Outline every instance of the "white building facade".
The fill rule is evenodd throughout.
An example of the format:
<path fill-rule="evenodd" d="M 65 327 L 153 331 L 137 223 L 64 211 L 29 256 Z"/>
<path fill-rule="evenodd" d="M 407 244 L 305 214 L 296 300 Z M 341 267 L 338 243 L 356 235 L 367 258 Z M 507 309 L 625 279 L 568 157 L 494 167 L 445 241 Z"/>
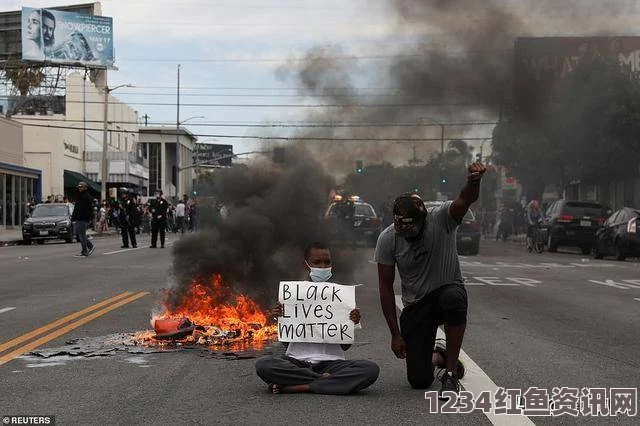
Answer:
<path fill-rule="evenodd" d="M 92 189 L 99 192 L 99 184 L 102 180 L 101 167 L 103 144 L 104 112 L 104 91 L 78 73 L 67 76 L 66 93 L 59 103 L 65 106 L 55 109 L 50 108 L 40 100 L 35 100 L 19 108 L 11 118 L 23 124 L 23 143 L 25 167 L 42 170 L 42 194 L 44 198 L 49 195 L 57 196 L 72 192 L 79 179 L 87 180 Z M 109 170 L 107 181 L 107 188 L 126 187 L 141 193 L 146 192 L 148 185 L 149 172 L 143 160 L 141 147 L 138 142 L 138 113 L 130 107 L 113 96 L 108 95 L 107 132 L 108 149 L 107 154 Z"/>
<path fill-rule="evenodd" d="M 198 138 L 185 128 L 180 127 L 178 133 L 175 127 L 167 126 L 139 127 L 140 141 L 143 147 L 143 152 L 149 166 L 149 192 L 151 196 L 156 189 L 162 190 L 165 197 L 181 197 L 185 194 L 189 194 L 192 188 L 195 172 L 193 168 L 193 154 Z M 176 149 L 177 139 L 179 140 L 179 154 Z M 176 178 L 179 173 L 178 186 L 176 189 Z M 175 163 L 179 157 L 179 164 Z M 175 138 L 177 132 L 179 137 Z"/>

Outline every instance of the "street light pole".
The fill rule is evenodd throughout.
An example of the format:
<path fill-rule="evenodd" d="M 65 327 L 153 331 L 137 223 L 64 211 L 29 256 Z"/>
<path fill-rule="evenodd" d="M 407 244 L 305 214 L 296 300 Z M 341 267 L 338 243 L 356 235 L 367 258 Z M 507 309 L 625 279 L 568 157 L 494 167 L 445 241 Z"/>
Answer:
<path fill-rule="evenodd" d="M 181 158 L 180 147 L 180 64 L 178 64 L 177 75 L 177 93 L 176 116 L 176 150 L 175 154 L 176 158 L 176 176 L 175 180 L 176 194 L 175 193 L 176 199 L 180 197 L 179 193 L 180 189 L 180 162 Z"/>
<path fill-rule="evenodd" d="M 121 87 L 134 87 L 130 84 L 123 84 L 110 89 L 108 87 L 105 72 L 104 101 L 103 126 L 103 142 L 101 162 L 101 200 L 102 202 L 106 201 L 108 170 L 108 161 L 107 157 L 108 151 L 108 116 L 109 94 Z"/>

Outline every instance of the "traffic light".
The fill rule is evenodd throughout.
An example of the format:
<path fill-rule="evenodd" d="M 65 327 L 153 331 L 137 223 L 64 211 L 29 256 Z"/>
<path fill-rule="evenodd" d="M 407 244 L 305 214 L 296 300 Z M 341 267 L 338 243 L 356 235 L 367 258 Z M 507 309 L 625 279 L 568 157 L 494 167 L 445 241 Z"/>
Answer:
<path fill-rule="evenodd" d="M 363 161 L 361 160 L 357 160 L 356 163 L 356 173 L 360 174 L 363 173 Z"/>
<path fill-rule="evenodd" d="M 446 192 L 447 186 L 447 181 L 446 172 L 445 168 L 441 168 L 440 171 L 440 192 L 442 193 Z"/>
<path fill-rule="evenodd" d="M 276 163 L 285 163 L 285 148 L 283 147 L 274 147 L 273 150 L 273 162 Z"/>

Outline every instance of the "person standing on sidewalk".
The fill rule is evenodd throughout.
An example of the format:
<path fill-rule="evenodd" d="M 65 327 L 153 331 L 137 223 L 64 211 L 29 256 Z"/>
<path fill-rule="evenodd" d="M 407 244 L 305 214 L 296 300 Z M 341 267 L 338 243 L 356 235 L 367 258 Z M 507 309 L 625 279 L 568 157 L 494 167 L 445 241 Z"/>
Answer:
<path fill-rule="evenodd" d="M 88 257 L 93 253 L 95 248 L 92 242 L 87 237 L 87 230 L 93 217 L 93 198 L 87 191 L 88 185 L 84 182 L 79 182 L 77 187 L 78 191 L 76 198 L 75 206 L 72 215 L 72 222 L 75 222 L 75 229 L 77 238 L 81 244 L 82 252 L 74 257 Z"/>
<path fill-rule="evenodd" d="M 466 185 L 455 200 L 447 202 L 429 213 L 420 197 L 415 194 L 405 194 L 396 199 L 393 210 L 394 223 L 381 233 L 378 240 L 375 255 L 378 268 L 380 299 L 384 315 L 391 333 L 391 349 L 398 358 L 406 359 L 407 379 L 412 387 L 418 389 L 428 389 L 434 380 L 432 356 L 438 327 L 443 324 L 446 337 L 445 370 L 441 378 L 440 399 L 448 399 L 447 391 L 459 393 L 460 387 L 459 380 L 465 370 L 459 368 L 459 357 L 467 321 L 467 294 L 456 248 L 456 230 L 471 205 L 478 199 L 481 179 L 487 168 L 482 163 L 474 163 L 469 166 Z M 401 278 L 402 300 L 404 308 L 400 317 L 400 328 L 397 321 L 395 295 L 393 287 L 396 265 Z"/>
<path fill-rule="evenodd" d="M 180 199 L 176 207 L 175 214 L 176 214 L 177 226 L 181 233 L 183 234 L 185 233 L 186 221 L 185 222 L 186 214 L 186 206 L 184 200 Z"/>
<path fill-rule="evenodd" d="M 167 215 L 169 204 L 163 197 L 163 192 L 159 189 L 156 193 L 156 197 L 154 200 L 150 200 L 151 223 L 152 233 L 150 248 L 157 248 L 158 232 L 160 235 L 161 248 L 164 248 L 165 242 L 165 231 L 167 220 Z"/>

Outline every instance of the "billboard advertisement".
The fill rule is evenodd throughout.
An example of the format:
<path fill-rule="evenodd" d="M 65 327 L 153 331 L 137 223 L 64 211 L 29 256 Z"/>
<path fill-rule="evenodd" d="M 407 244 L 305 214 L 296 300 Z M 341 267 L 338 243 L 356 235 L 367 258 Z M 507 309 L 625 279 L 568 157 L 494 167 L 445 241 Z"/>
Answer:
<path fill-rule="evenodd" d="M 607 58 L 617 61 L 631 79 L 640 79 L 640 37 L 635 36 L 603 37 L 556 37 L 534 38 L 518 38 L 515 45 L 514 94 L 516 106 L 520 111 L 524 109 L 533 107 L 550 98 L 554 97 L 558 84 L 572 74 L 583 60 L 597 58 Z"/>
<path fill-rule="evenodd" d="M 75 13 L 51 9 L 42 9 L 22 7 L 22 59 L 26 60 L 60 64 L 70 64 L 91 67 L 109 68 L 113 66 L 114 59 L 113 38 L 113 20 L 109 17 Z"/>
<path fill-rule="evenodd" d="M 233 145 L 198 143 L 197 143 L 193 155 L 193 160 L 195 164 L 202 164 L 224 166 L 228 167 L 232 165 Z"/>

